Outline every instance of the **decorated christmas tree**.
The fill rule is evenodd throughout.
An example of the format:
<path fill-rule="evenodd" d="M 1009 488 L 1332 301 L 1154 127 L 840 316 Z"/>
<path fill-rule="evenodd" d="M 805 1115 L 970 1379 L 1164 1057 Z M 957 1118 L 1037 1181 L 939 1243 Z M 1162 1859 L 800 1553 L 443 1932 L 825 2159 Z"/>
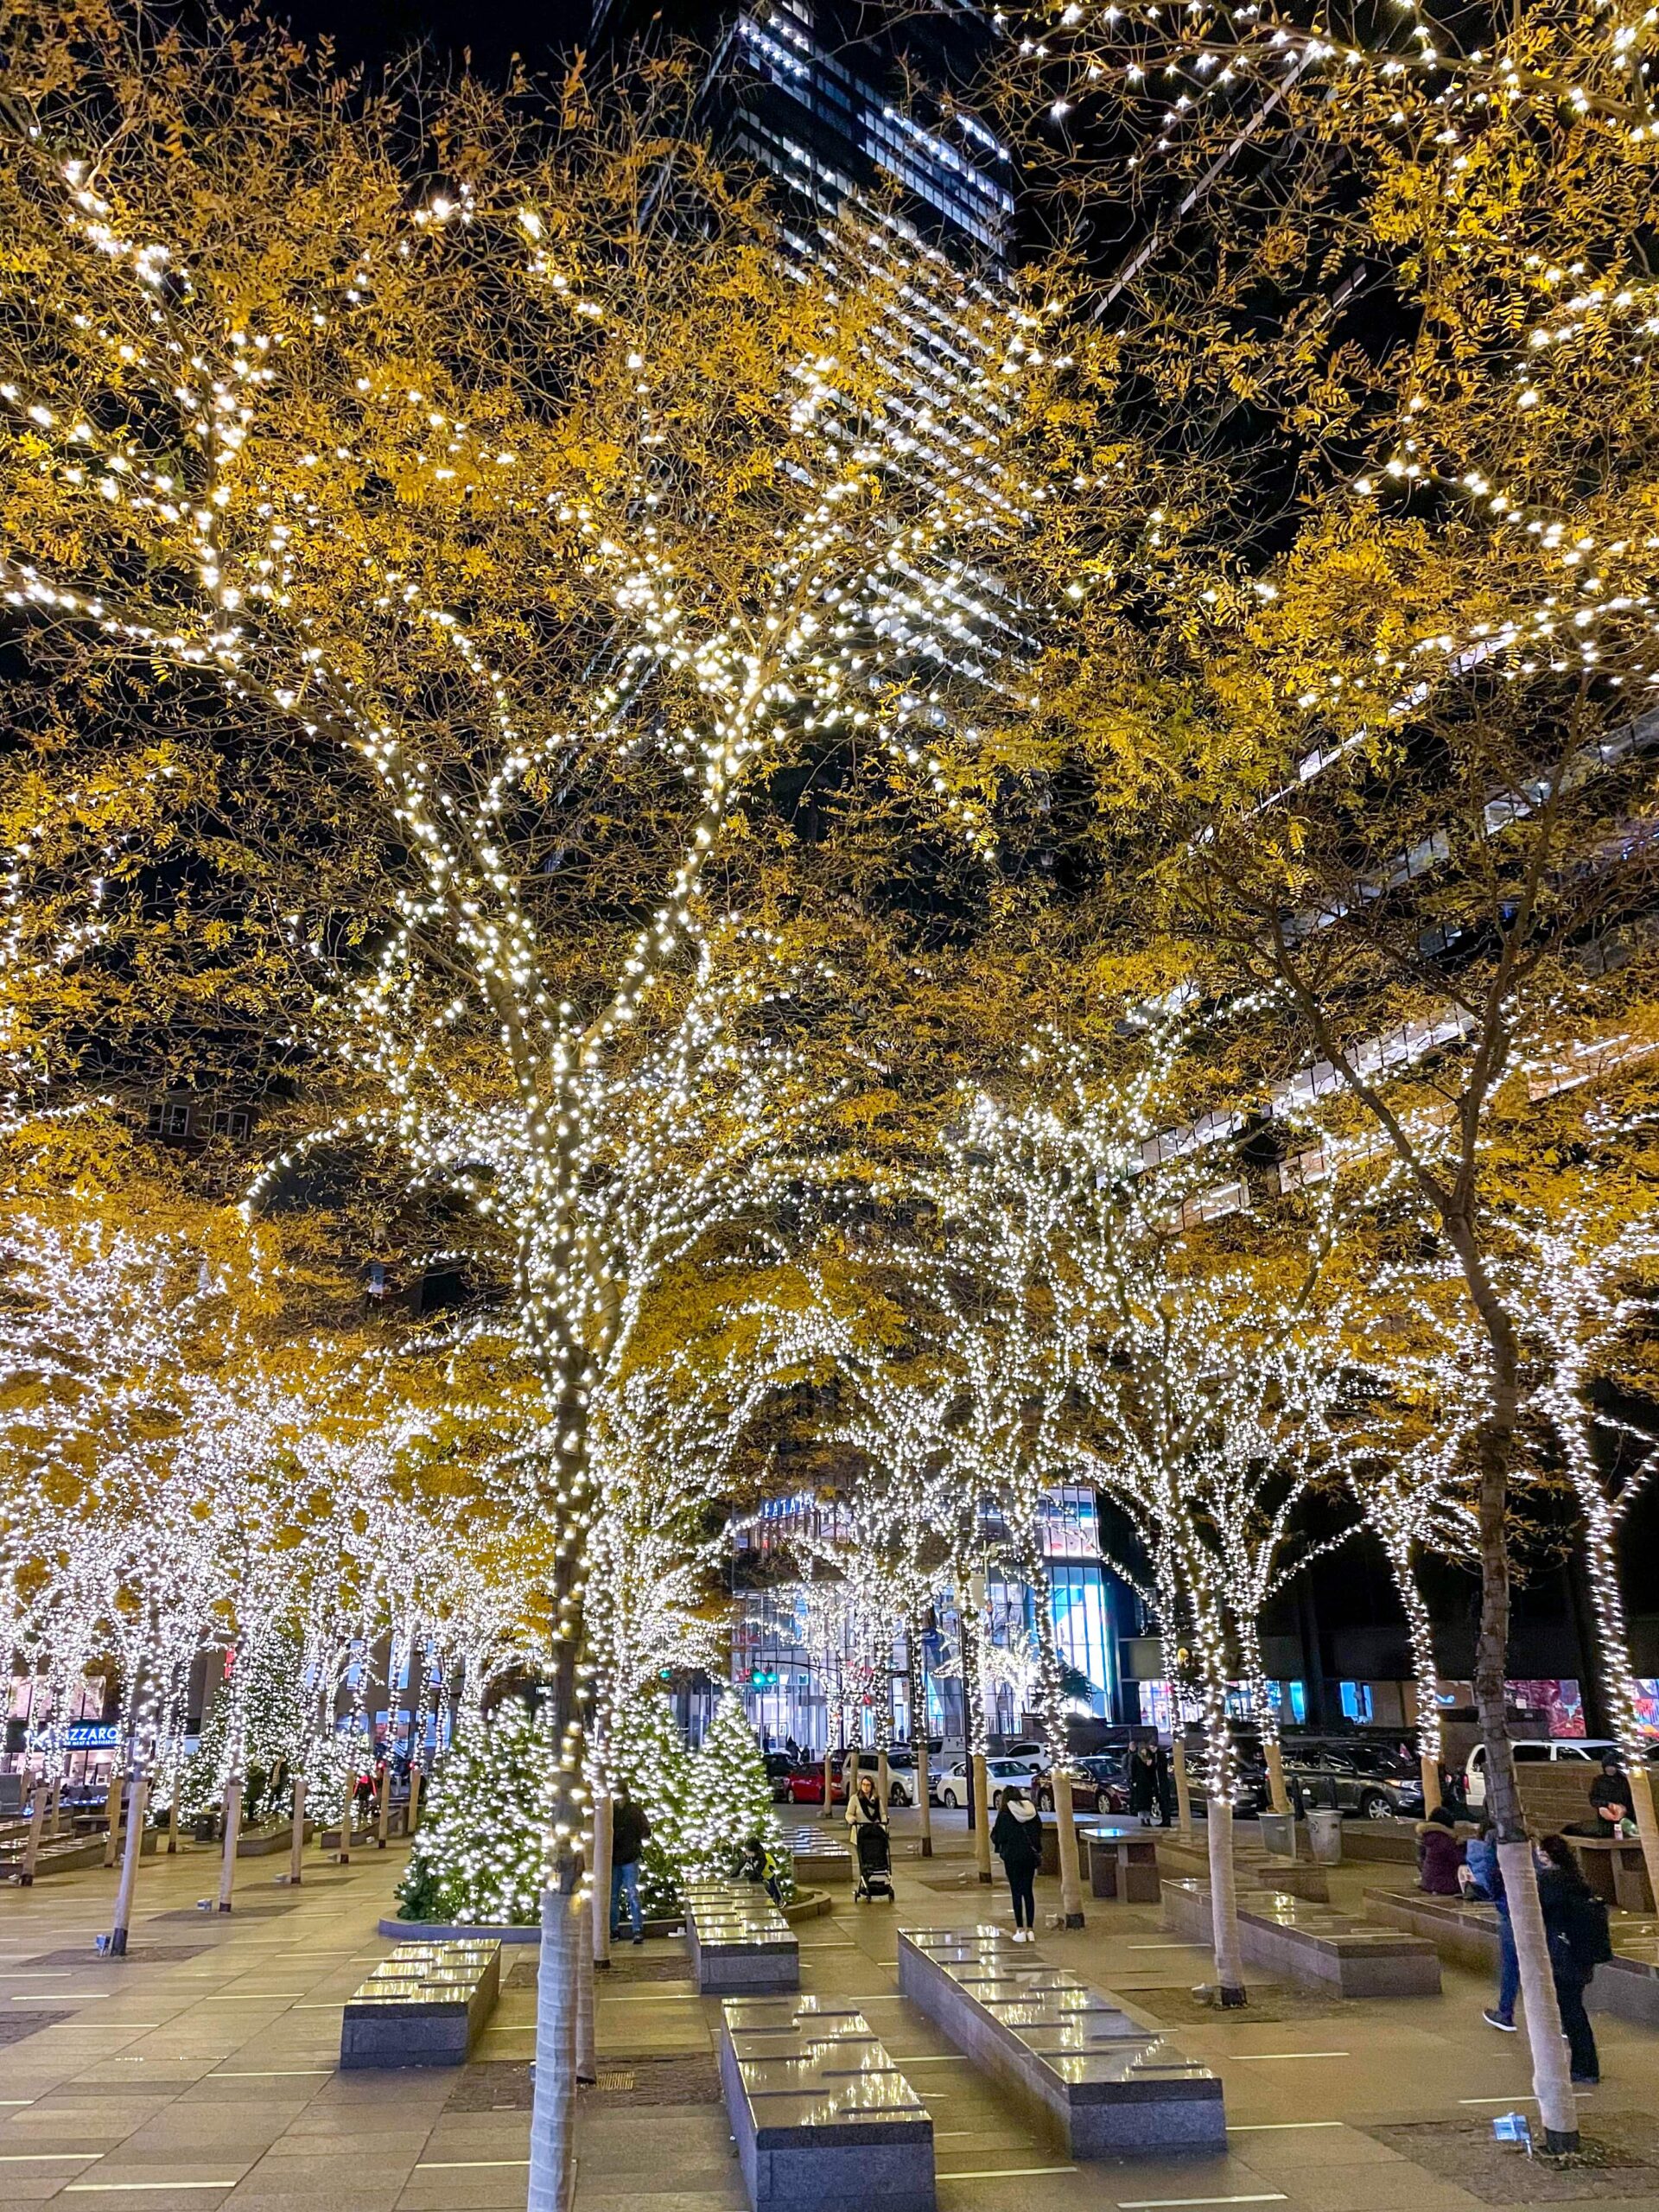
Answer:
<path fill-rule="evenodd" d="M 453 1923 L 534 1924 L 544 1882 L 554 1779 L 554 1750 L 551 1721 L 511 1698 L 487 1721 L 468 1713 L 432 1783 L 398 1894 L 401 1918 Z"/>
<path fill-rule="evenodd" d="M 293 1770 L 303 1750 L 306 1723 L 305 1700 L 297 1643 L 279 1634 L 261 1643 L 245 1659 L 241 1770 L 245 1783 L 243 1815 L 245 1824 L 285 1812 L 289 1803 Z M 203 1722 L 194 1751 L 185 1763 L 181 1803 L 183 1816 L 192 1818 L 219 1810 L 232 1767 L 231 1727 L 233 1706 L 233 1681 L 229 1675 L 220 1682 Z"/>
<path fill-rule="evenodd" d="M 625 1783 L 652 1827 L 639 1861 L 639 1888 L 642 1910 L 647 1918 L 665 1918 L 678 1910 L 688 1792 L 691 1762 L 665 1696 L 648 1693 L 630 1701 L 613 1719 L 610 1749 L 610 1772 L 613 1788 Z"/>
<path fill-rule="evenodd" d="M 775 1857 L 781 1841 L 780 1827 L 762 1749 L 738 1697 L 729 1693 L 720 1699 L 703 1743 L 691 1762 L 680 1853 L 683 1878 L 717 1878 L 729 1875 L 745 1843 L 758 1837 Z"/>

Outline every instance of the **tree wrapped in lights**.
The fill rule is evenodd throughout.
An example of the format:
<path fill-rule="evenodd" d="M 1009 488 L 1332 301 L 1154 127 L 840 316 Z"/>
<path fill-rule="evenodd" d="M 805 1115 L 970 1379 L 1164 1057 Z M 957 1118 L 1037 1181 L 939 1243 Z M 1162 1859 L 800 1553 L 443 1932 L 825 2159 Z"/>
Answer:
<path fill-rule="evenodd" d="M 486 1720 L 468 1715 L 432 1784 L 425 1821 L 413 1845 L 398 1893 L 400 1917 L 414 1920 L 480 1924 L 531 1925 L 539 1916 L 547 1834 L 554 1808 L 554 1732 L 550 1714 L 536 1714 L 522 1699 L 508 1697 Z"/>
<path fill-rule="evenodd" d="M 1044 682 L 1039 721 L 1102 794 L 1101 847 L 1114 883 L 1137 887 L 1137 912 L 1107 885 L 1095 904 L 1097 961 L 1141 992 L 1180 988 L 1207 1004 L 1217 1086 L 1281 1125 L 1316 1117 L 1321 1141 L 1381 1143 L 1458 1265 L 1488 1385 L 1471 1446 L 1484 1593 L 1475 1688 L 1516 1931 L 1546 2139 L 1570 2148 L 1576 2130 L 1505 1729 L 1510 1482 L 1524 1463 L 1520 1313 L 1501 1288 L 1504 1206 L 1541 1102 L 1659 1035 L 1654 955 L 1642 919 L 1654 895 L 1649 715 L 1658 601 L 1651 275 L 1637 245 L 1659 211 L 1659 162 L 1645 32 L 1630 15 L 1586 4 L 1513 10 L 1465 53 L 1452 23 L 1408 8 L 1368 41 L 1295 8 L 1057 9 L 1035 29 L 1019 63 L 1026 111 L 1071 188 L 1122 220 L 1121 260 L 1100 301 L 1122 379 L 1109 405 L 1151 384 L 1169 403 L 1160 438 L 1170 490 L 1129 551 L 1095 542 L 1085 502 L 1045 541 L 1077 613 Z M 1299 518 L 1285 531 L 1282 485 L 1294 477 Z"/>
<path fill-rule="evenodd" d="M 747 1841 L 756 1837 L 771 1851 L 781 1844 L 781 1830 L 762 1749 L 738 1696 L 729 1690 L 719 1697 L 707 1732 L 690 1764 L 678 1844 L 681 1877 L 690 1881 L 728 1878 Z"/>
<path fill-rule="evenodd" d="M 611 1714 L 607 1773 L 613 1787 L 623 1783 L 645 1813 L 651 1828 L 639 1862 L 642 1911 L 649 1918 L 668 1917 L 679 1908 L 691 1758 L 666 1697 L 655 1689 L 639 1692 Z M 599 1901 L 608 1910 L 609 1897 Z"/>

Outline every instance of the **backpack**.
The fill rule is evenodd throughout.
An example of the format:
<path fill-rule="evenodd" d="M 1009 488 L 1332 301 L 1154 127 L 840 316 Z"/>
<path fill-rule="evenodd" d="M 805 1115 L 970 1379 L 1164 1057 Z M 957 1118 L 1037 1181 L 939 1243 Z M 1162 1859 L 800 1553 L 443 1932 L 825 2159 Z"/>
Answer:
<path fill-rule="evenodd" d="M 1564 1931 L 1574 1966 L 1587 1981 L 1599 1965 L 1610 1961 L 1614 1956 L 1607 1905 L 1600 1897 L 1586 1890 L 1573 1895 L 1570 1902 Z"/>

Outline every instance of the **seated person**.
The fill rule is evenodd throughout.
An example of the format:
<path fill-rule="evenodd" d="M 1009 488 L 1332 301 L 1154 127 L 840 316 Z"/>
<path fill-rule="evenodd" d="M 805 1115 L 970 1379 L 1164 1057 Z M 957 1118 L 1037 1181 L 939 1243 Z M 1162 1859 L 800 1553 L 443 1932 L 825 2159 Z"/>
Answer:
<path fill-rule="evenodd" d="M 1437 1807 L 1419 1827 L 1418 1858 L 1421 1887 L 1427 1894 L 1456 1897 L 1461 1894 L 1459 1874 L 1464 1857 L 1463 1847 L 1455 1834 L 1453 1814 L 1445 1806 Z"/>
<path fill-rule="evenodd" d="M 1624 1823 L 1632 1816 L 1630 1784 L 1618 1751 L 1611 1750 L 1603 1754 L 1600 1772 L 1590 1786 L 1589 1799 L 1595 1818 L 1591 1821 L 1573 1824 L 1567 1834 L 1608 1840 L 1621 1834 Z"/>

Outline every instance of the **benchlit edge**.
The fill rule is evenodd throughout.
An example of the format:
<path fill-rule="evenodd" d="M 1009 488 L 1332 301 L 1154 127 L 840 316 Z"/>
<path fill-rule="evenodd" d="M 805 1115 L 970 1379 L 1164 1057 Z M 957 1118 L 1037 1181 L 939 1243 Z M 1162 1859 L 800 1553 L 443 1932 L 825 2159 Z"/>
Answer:
<path fill-rule="evenodd" d="M 1226 2133 L 1223 2085 L 1217 2074 L 1180 2054 L 1160 2027 L 1114 1994 L 1099 1992 L 1062 1968 L 1062 1987 L 1093 1999 L 1123 2018 L 1126 2029 L 1089 2052 L 1046 2053 L 956 1980 L 923 1938 L 938 1937 L 941 1946 L 980 1942 L 984 1956 L 1014 1980 L 1046 1967 L 1029 1951 L 1015 1949 L 1001 1930 L 982 1931 L 984 1941 L 967 1930 L 900 1930 L 897 1933 L 899 1992 L 918 2005 L 976 2063 L 996 2077 L 1058 2135 L 1073 2157 L 1183 2154 L 1225 2149 Z M 1122 2059 L 1122 2071 L 1114 2075 L 1069 2080 L 1063 2068 L 1084 2059 Z"/>

